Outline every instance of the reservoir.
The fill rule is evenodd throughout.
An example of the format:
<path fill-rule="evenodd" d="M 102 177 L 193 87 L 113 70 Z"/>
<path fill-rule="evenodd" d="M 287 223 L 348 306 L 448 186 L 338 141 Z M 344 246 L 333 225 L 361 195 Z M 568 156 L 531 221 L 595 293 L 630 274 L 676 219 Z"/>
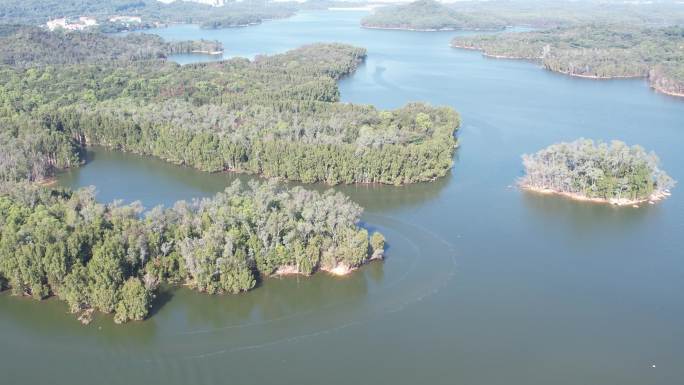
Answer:
<path fill-rule="evenodd" d="M 665 170 L 675 179 L 684 182 L 684 100 L 652 92 L 645 80 L 594 80 L 573 78 L 545 71 L 532 62 L 486 59 L 477 52 L 451 49 L 448 42 L 457 32 L 417 32 L 370 30 L 359 28 L 362 11 L 310 12 L 248 28 L 205 30 L 187 24 L 151 31 L 171 40 L 216 39 L 224 43 L 226 57 L 277 53 L 316 41 L 338 41 L 368 48 L 368 59 L 354 74 L 340 81 L 341 100 L 350 103 L 365 103 L 388 109 L 413 101 L 452 106 L 461 113 L 460 144 L 451 174 L 434 182 L 405 186 L 334 186 L 365 208 L 363 226 L 381 231 L 388 240 L 387 260 L 367 265 L 345 278 L 320 273 L 310 278 L 269 278 L 257 289 L 242 295 L 210 296 L 183 289 L 165 289 L 158 295 L 151 317 L 145 322 L 115 325 L 110 316 L 98 315 L 89 326 L 80 325 L 64 304 L 53 299 L 43 303 L 0 294 L 0 369 L 4 384 L 68 383 L 76 385 L 106 382 L 114 384 L 372 384 L 603 385 L 673 385 L 684 377 L 684 187 L 676 186 L 670 198 L 655 205 L 619 208 L 518 191 L 514 186 L 522 171 L 521 156 L 559 141 L 570 141 L 581 137 L 639 144 L 659 155 Z M 87 165 L 59 175 L 59 185 L 75 188 L 94 185 L 101 201 L 140 201 L 146 208 L 214 195 L 238 178 L 247 182 L 253 176 L 205 173 L 168 164 L 157 159 L 92 148 Z M 173 59 L 183 64 L 211 58 L 183 54 Z M 323 190 L 331 187 L 316 185 L 308 187 Z"/>

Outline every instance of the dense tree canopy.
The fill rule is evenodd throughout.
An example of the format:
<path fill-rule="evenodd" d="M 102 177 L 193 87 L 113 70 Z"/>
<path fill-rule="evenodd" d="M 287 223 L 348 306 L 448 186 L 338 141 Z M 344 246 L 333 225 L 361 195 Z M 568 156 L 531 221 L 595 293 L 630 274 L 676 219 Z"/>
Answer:
<path fill-rule="evenodd" d="M 91 309 L 114 314 L 116 322 L 146 318 L 158 284 L 183 284 L 207 293 L 237 293 L 252 289 L 260 278 L 282 269 L 308 275 L 320 270 L 357 267 L 383 251 L 384 237 L 374 233 L 370 244 L 367 230 L 356 227 L 362 209 L 341 194 L 330 191 L 322 193 L 297 188 L 287 189 L 275 183 L 242 185 L 238 182 L 212 198 L 178 203 L 172 208 L 159 208 L 143 213 L 140 205 L 101 204 L 96 202 L 92 190 L 67 191 L 46 189 L 22 183 L 0 184 L 0 284 L 16 293 L 39 299 L 54 295 L 65 301 L 73 313 Z"/>
<path fill-rule="evenodd" d="M 481 18 L 477 20 L 470 16 L 459 12 L 449 7 L 434 0 L 418 0 L 411 3 L 378 8 L 374 13 L 362 19 L 361 23 L 364 27 L 377 28 L 423 30 L 475 29 L 498 29 L 504 27 L 496 22 L 488 22 Z"/>
<path fill-rule="evenodd" d="M 57 170 L 78 166 L 81 162 L 79 145 L 75 142 L 66 133 L 57 131 L 40 128 L 40 122 L 21 116 L 14 118 L 0 118 L 0 181 L 35 181 L 45 179 L 50 176 Z"/>
<path fill-rule="evenodd" d="M 456 29 L 469 30 L 485 30 L 502 29 L 509 26 L 529 26 L 537 28 L 563 27 L 574 26 L 590 23 L 615 24 L 644 27 L 648 26 L 653 27 L 680 24 L 684 23 L 684 4 L 673 2 L 634 3 L 628 2 L 564 1 L 510 0 L 476 1 L 462 1 L 443 3 L 433 0 L 419 0 L 412 3 L 379 8 L 372 14 L 362 19 L 361 24 L 366 27 L 422 30 Z"/>
<path fill-rule="evenodd" d="M 537 190 L 547 190 L 578 195 L 583 197 L 616 200 L 640 201 L 656 197 L 674 186 L 674 181 L 660 168 L 658 158 L 652 153 L 648 153 L 640 146 L 627 146 L 624 142 L 614 141 L 610 144 L 602 143 L 595 143 L 591 140 L 581 139 L 573 142 L 554 144 L 534 154 L 522 156 L 526 174 L 521 181 L 522 186 Z"/>
<path fill-rule="evenodd" d="M 315 44 L 274 56 L 261 56 L 252 61 L 239 58 L 216 63 L 181 66 L 161 60 L 109 64 L 101 63 L 80 65 L 21 68 L 0 67 L 0 123 L 10 126 L 31 127 L 41 135 L 59 138 L 74 145 L 61 147 L 58 154 L 74 154 L 73 147 L 95 144 L 126 151 L 152 155 L 177 163 L 208 171 L 240 171 L 307 182 L 344 183 L 384 183 L 397 184 L 431 180 L 445 175 L 452 165 L 452 157 L 456 143 L 454 132 L 459 124 L 458 114 L 448 108 L 435 108 L 422 104 L 410 104 L 395 111 L 379 111 L 371 106 L 340 103 L 336 80 L 353 71 L 365 56 L 365 50 L 341 44 Z M 11 135 L 3 139 L 11 155 L 18 135 Z M 24 163 L 26 169 L 41 162 L 35 159 Z M 21 155 L 13 155 L 14 162 L 21 162 Z M 76 165 L 68 155 L 70 160 L 58 164 Z"/>
<path fill-rule="evenodd" d="M 116 37 L 90 32 L 74 32 L 58 31 L 52 32 L 36 27 L 19 27 L 0 35 L 0 64 L 25 68 L 34 66 L 79 64 L 84 63 L 106 63 L 113 66 L 113 62 L 127 62 L 164 58 L 172 54 L 183 53 L 222 51 L 222 46 L 219 42 L 205 41 L 191 41 L 167 42 L 155 35 L 143 34 L 131 34 L 124 36 Z"/>
<path fill-rule="evenodd" d="M 512 33 L 455 38 L 452 43 L 453 47 L 478 49 L 491 56 L 498 57 L 539 60 L 547 69 L 572 75 L 604 78 L 619 77 L 649 77 L 653 87 L 663 92 L 684 95 L 684 27 L 649 28 L 637 29 L 631 27 L 596 25 L 588 25 L 580 27 L 560 28 L 533 32 Z"/>

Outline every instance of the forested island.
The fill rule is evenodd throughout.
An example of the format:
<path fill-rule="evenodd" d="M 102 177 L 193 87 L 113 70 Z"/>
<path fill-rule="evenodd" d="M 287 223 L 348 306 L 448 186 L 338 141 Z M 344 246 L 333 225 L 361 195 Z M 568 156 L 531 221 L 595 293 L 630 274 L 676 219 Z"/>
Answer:
<path fill-rule="evenodd" d="M 437 108 L 416 102 L 394 111 L 379 111 L 371 106 L 340 103 L 336 80 L 353 71 L 365 57 L 365 50 L 342 44 L 315 44 L 272 56 L 261 56 L 252 61 L 238 58 L 222 62 L 181 66 L 164 60 L 145 60 L 111 63 L 89 63 L 60 66 L 45 65 L 57 61 L 69 61 L 68 55 L 61 59 L 39 54 L 24 55 L 18 66 L 0 67 L 0 122 L 4 126 L 0 178 L 7 180 L 25 179 L 39 180 L 64 167 L 72 167 L 82 162 L 80 149 L 88 145 L 99 145 L 118 150 L 159 157 L 173 163 L 212 172 L 225 171 L 243 172 L 311 183 L 376 183 L 401 184 L 432 180 L 445 175 L 451 167 L 456 143 L 454 133 L 459 124 L 458 114 L 450 108 Z M 71 39 L 70 34 L 54 34 L 53 38 Z M 1 52 L 0 57 L 14 57 Z"/>
<path fill-rule="evenodd" d="M 434 31 L 468 29 L 501 29 L 502 25 L 496 22 L 489 22 L 481 19 L 477 19 L 456 11 L 450 7 L 433 0 L 418 0 L 411 3 L 377 8 L 374 13 L 362 19 L 361 25 L 366 28 L 391 29 L 398 29 L 422 31 Z"/>
<path fill-rule="evenodd" d="M 451 42 L 454 48 L 474 49 L 483 51 L 486 56 L 498 58 L 525 59 L 539 61 L 546 69 L 574 76 L 592 78 L 617 78 L 640 77 L 648 78 L 652 87 L 658 91 L 677 96 L 684 96 L 684 27 L 644 28 L 629 28 L 621 26 L 587 25 L 530 32 L 458 37 Z"/>
<path fill-rule="evenodd" d="M 262 277 L 274 274 L 292 273 L 308 275 L 320 270 L 343 275 L 364 263 L 383 257 L 384 237 L 379 233 L 370 234 L 356 225 L 363 210 L 344 195 L 330 191 L 323 194 L 298 188 L 285 188 L 274 183 L 251 183 L 247 187 L 238 182 L 212 198 L 177 203 L 171 208 L 156 208 L 144 213 L 140 204 L 121 205 L 96 203 L 92 189 L 73 191 L 43 188 L 31 183 L 0 183 L 0 290 L 8 288 L 15 294 L 41 299 L 54 295 L 67 303 L 71 312 L 77 313 L 83 322 L 87 322 L 93 311 L 113 313 L 116 323 L 146 319 L 160 284 L 183 285 L 208 294 L 238 293 L 253 289 Z"/>
<path fill-rule="evenodd" d="M 526 175 L 520 180 L 520 186 L 525 189 L 545 193 L 554 193 L 570 197 L 574 199 L 609 203 L 617 205 L 633 205 L 645 202 L 655 202 L 668 196 L 675 183 L 660 167 L 660 162 L 655 154 L 646 152 L 641 146 L 629 146 L 619 141 L 614 141 L 609 144 L 585 139 L 581 139 L 573 142 L 554 144 L 534 154 L 522 156 Z"/>

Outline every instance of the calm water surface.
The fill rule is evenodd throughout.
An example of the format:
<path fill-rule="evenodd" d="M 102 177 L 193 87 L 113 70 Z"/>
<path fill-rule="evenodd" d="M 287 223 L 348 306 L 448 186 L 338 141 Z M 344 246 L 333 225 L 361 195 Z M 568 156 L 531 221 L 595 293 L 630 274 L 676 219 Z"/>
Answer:
<path fill-rule="evenodd" d="M 395 108 L 415 99 L 452 106 L 462 114 L 461 143 L 452 174 L 434 183 L 402 187 L 336 186 L 366 208 L 363 224 L 384 231 L 389 241 L 388 259 L 382 264 L 370 264 L 349 277 L 335 278 L 320 274 L 310 278 L 268 279 L 259 289 L 239 296 L 208 296 L 181 289 L 162 292 L 150 320 L 117 327 L 108 316 L 99 316 L 88 328 L 79 325 L 58 300 L 41 303 L 0 294 L 0 368 L 4 384 L 310 384 L 390 384 L 579 385 L 590 384 L 641 385 L 681 383 L 684 374 L 684 191 L 677 187 L 672 198 L 653 206 L 621 209 L 520 192 L 510 187 L 521 174 L 520 156 L 556 141 L 585 137 L 638 143 L 659 154 L 667 171 L 676 179 L 684 181 L 684 101 L 656 94 L 641 80 L 598 81 L 574 79 L 547 72 L 530 63 L 485 59 L 475 52 L 449 49 L 448 42 L 455 33 L 421 33 L 359 29 L 357 12 L 322 12 L 302 15 L 249 28 L 208 31 L 192 26 L 176 26 L 156 32 L 169 39 L 219 39 L 225 44 L 227 55 L 253 56 L 260 53 L 276 53 L 313 41 L 342 41 L 369 48 L 366 64 L 340 84 L 343 101 Z M 203 173 L 170 165 L 158 160 L 95 149 L 87 166 L 60 176 L 60 184 L 72 187 L 96 185 L 101 200 L 142 201 L 146 207 L 215 194 L 237 178 L 233 175 Z M 178 62 L 198 61 L 197 56 L 180 56 Z"/>

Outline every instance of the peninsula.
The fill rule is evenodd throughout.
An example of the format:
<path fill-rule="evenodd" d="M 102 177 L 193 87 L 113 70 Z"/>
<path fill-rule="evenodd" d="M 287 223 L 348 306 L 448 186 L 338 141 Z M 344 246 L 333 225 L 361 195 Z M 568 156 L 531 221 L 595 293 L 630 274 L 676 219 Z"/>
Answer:
<path fill-rule="evenodd" d="M 558 28 L 540 31 L 457 37 L 451 41 L 452 47 L 457 48 L 481 50 L 486 56 L 494 58 L 523 59 L 538 61 L 547 69 L 572 76 L 597 79 L 622 78 L 647 78 L 651 87 L 660 92 L 676 96 L 684 96 L 684 28 L 678 26 L 655 28 L 630 28 L 613 25 L 592 25 Z"/>
<path fill-rule="evenodd" d="M 5 147 L 8 161 L 23 162 L 21 166 L 0 169 L 6 179 L 14 179 L 18 170 L 30 170 L 28 179 L 38 179 L 65 165 L 72 167 L 79 164 L 81 152 L 73 150 L 90 145 L 99 145 L 122 151 L 155 156 L 173 163 L 211 172 L 242 172 L 310 183 L 366 183 L 403 184 L 434 180 L 447 174 L 453 163 L 452 157 L 457 143 L 454 134 L 459 124 L 458 114 L 451 108 L 412 103 L 393 111 L 380 111 L 372 106 L 340 103 L 336 81 L 355 70 L 365 57 L 365 49 L 342 44 L 314 44 L 274 56 L 259 56 L 252 61 L 241 58 L 212 63 L 181 66 L 162 59 L 102 63 L 96 55 L 48 55 L 53 39 L 61 39 L 65 46 L 72 40 L 78 40 L 79 32 L 49 35 L 49 40 L 37 35 L 5 38 L 0 54 L 10 66 L 0 69 L 0 100 L 4 106 L 0 111 L 13 145 Z M 131 46 L 131 53 L 122 56 L 133 57 L 146 50 L 119 42 L 101 46 Z M 39 37 L 30 47 L 35 54 L 23 54 L 31 36 Z M 48 66 L 52 63 L 69 63 L 73 60 L 80 65 Z M 50 141 L 35 141 L 39 137 L 48 137 Z M 122 39 L 117 37 L 99 37 L 103 39 Z"/>
<path fill-rule="evenodd" d="M 144 214 L 140 204 L 121 205 L 96 203 L 93 190 L 85 189 L 74 191 L 44 188 L 27 182 L 12 183 L 4 182 L 0 184 L 0 290 L 8 288 L 15 294 L 40 299 L 55 296 L 67 303 L 71 312 L 76 313 L 86 323 L 94 310 L 113 314 L 117 323 L 146 318 L 160 284 L 183 285 L 208 294 L 238 293 L 253 289 L 262 278 L 280 271 L 289 271 L 307 275 L 322 270 L 344 275 L 369 260 L 382 258 L 385 238 L 377 232 L 371 236 L 357 225 L 362 209 L 340 193 L 308 191 L 298 187 L 286 188 L 275 183 L 254 183 L 244 186 L 238 182 L 210 199 L 177 202 L 171 209 L 156 208 Z"/>

